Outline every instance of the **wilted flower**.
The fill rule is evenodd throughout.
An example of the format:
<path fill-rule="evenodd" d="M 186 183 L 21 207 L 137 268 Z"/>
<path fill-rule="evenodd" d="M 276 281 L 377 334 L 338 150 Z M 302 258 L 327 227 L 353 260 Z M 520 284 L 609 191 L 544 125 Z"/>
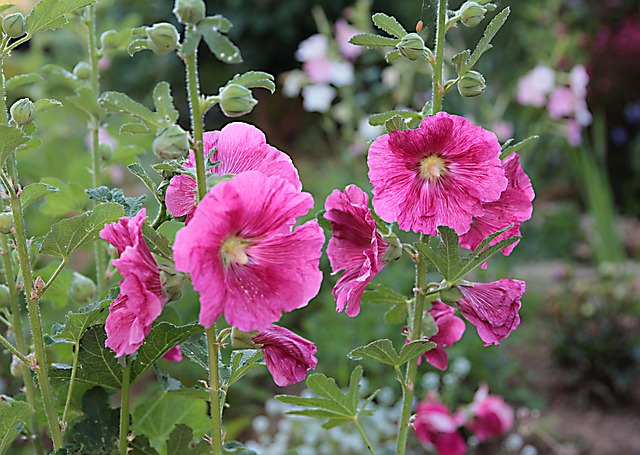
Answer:
<path fill-rule="evenodd" d="M 469 406 L 468 411 L 471 415 L 470 419 L 466 424 L 480 442 L 487 440 L 493 437 L 502 435 L 512 428 L 514 420 L 514 412 L 511 406 L 505 403 L 502 397 L 488 394 L 488 385 L 482 384 L 476 393 L 473 401 Z"/>
<path fill-rule="evenodd" d="M 435 393 L 429 392 L 425 398 L 418 404 L 414 423 L 414 427 L 416 436 L 422 443 L 434 446 L 439 455 L 461 455 L 466 453 L 466 445 L 462 436 L 458 430 L 460 423 L 456 417 L 449 410 L 445 405 L 437 401 Z"/>
<path fill-rule="evenodd" d="M 448 365 L 448 356 L 444 348 L 450 346 L 461 339 L 466 327 L 464 321 L 454 315 L 455 309 L 439 301 L 434 301 L 431 308 L 428 312 L 434 320 L 438 329 L 437 334 L 429 338 L 429 341 L 435 343 L 436 347 L 424 353 L 425 360 L 436 368 L 445 371 Z"/>
<path fill-rule="evenodd" d="M 421 123 L 420 128 L 413 130 L 398 130 L 378 137 L 371 146 L 368 154 L 369 177 L 373 186 L 373 205 L 377 213 L 384 221 L 391 222 L 397 221 L 401 229 L 415 231 L 435 236 L 437 226 L 449 226 L 461 235 L 469 230 L 473 217 L 483 214 L 482 204 L 497 200 L 508 184 L 499 157 L 501 148 L 494 134 L 460 117 L 441 112 L 434 116 L 426 117 Z"/>
<path fill-rule="evenodd" d="M 227 322 L 243 331 L 264 330 L 280 318 L 281 313 L 305 306 L 319 291 L 322 275 L 318 267 L 324 236 L 322 230 L 314 219 L 292 230 L 296 217 L 303 215 L 314 205 L 310 194 L 302 192 L 288 181 L 279 177 L 268 177 L 258 171 L 247 171 L 239 174 L 227 181 L 218 184 L 202 199 L 189 224 L 177 233 L 173 249 L 177 270 L 190 273 L 194 289 L 200 293 L 201 308 L 198 322 L 208 328 L 224 313 Z"/>

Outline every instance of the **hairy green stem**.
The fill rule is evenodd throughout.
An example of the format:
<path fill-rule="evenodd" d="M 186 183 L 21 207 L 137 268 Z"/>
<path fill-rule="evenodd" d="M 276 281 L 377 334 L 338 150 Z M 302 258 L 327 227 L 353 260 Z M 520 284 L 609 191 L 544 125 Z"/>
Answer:
<path fill-rule="evenodd" d="M 375 455 L 375 452 L 373 447 L 362 427 L 360 423 L 357 418 L 356 419 L 355 417 L 354 422 L 357 428 L 371 455 Z"/>
<path fill-rule="evenodd" d="M 67 425 L 67 416 L 72 396 L 73 387 L 75 382 L 77 371 L 79 359 L 80 339 L 79 339 L 74 343 L 73 354 L 73 360 L 68 390 L 62 417 L 61 424 L 64 430 Z"/>
<path fill-rule="evenodd" d="M 438 0 L 438 10 L 436 31 L 435 52 L 435 57 L 433 77 L 432 111 L 433 115 L 442 110 L 442 104 L 444 92 L 443 79 L 444 55 L 445 36 L 447 28 L 446 20 L 447 0 Z"/>
<path fill-rule="evenodd" d="M 218 362 L 219 344 L 216 338 L 215 324 L 206 330 L 208 348 L 209 366 L 209 384 L 211 407 L 212 443 L 213 454 L 216 455 L 222 454 L 223 435 L 222 430 L 222 408 L 220 399 L 219 374 Z"/>
<path fill-rule="evenodd" d="M 67 258 L 63 258 L 63 259 L 56 269 L 43 288 L 38 292 L 39 296 L 39 298 L 41 298 L 54 282 L 55 280 L 60 274 L 63 270 L 67 264 L 68 260 Z"/>
<path fill-rule="evenodd" d="M 0 344 L 4 345 L 9 351 L 23 362 L 28 363 L 30 363 L 29 362 L 23 354 L 16 347 L 12 345 L 10 341 L 0 334 Z"/>
<path fill-rule="evenodd" d="M 125 365 L 123 372 L 121 394 L 120 426 L 119 441 L 119 449 L 121 454 L 126 455 L 127 451 L 129 428 L 129 394 L 130 380 L 132 361 L 131 357 L 127 356 L 125 360 Z"/>

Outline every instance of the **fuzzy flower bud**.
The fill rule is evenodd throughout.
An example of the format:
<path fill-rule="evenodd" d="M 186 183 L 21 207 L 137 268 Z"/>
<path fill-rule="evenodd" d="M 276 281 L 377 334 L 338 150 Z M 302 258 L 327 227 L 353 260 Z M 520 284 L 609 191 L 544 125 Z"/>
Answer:
<path fill-rule="evenodd" d="M 258 343 L 257 343 L 252 340 L 253 337 L 258 334 L 257 330 L 249 332 L 244 332 L 240 330 L 233 326 L 232 331 L 231 340 L 231 344 L 233 349 L 259 349 L 264 346 Z"/>
<path fill-rule="evenodd" d="M 387 263 L 394 262 L 400 259 L 402 255 L 403 249 L 402 244 L 398 238 L 395 234 L 387 235 L 382 237 L 390 244 L 383 255 L 383 261 Z"/>
<path fill-rule="evenodd" d="M 461 20 L 462 24 L 468 27 L 477 27 L 484 18 L 485 13 L 487 12 L 487 8 L 477 2 L 473 1 L 468 1 L 462 6 L 460 10 Z"/>
<path fill-rule="evenodd" d="M 153 142 L 152 146 L 154 154 L 159 158 L 163 160 L 179 159 L 184 157 L 187 155 L 189 147 L 188 135 L 179 125 L 173 125 L 160 130 Z"/>
<path fill-rule="evenodd" d="M 27 98 L 24 98 L 17 101 L 12 105 L 10 109 L 11 117 L 16 124 L 21 125 L 25 125 L 31 123 L 35 119 L 36 113 L 36 109 L 34 103 Z"/>
<path fill-rule="evenodd" d="M 486 83 L 485 79 L 482 74 L 476 71 L 471 70 L 464 74 L 464 75 L 458 83 L 457 85 L 459 93 L 464 97 L 475 97 L 481 95 L 484 91 L 486 87 Z"/>
<path fill-rule="evenodd" d="M 176 271 L 173 263 L 161 260 L 157 262 L 160 272 L 160 279 L 163 295 L 167 298 L 167 302 L 179 300 L 182 296 L 185 274 Z"/>
<path fill-rule="evenodd" d="M 73 68 L 73 73 L 77 78 L 81 80 L 85 80 L 88 79 L 91 75 L 91 68 L 90 66 L 87 62 L 81 61 Z"/>
<path fill-rule="evenodd" d="M 70 290 L 69 289 L 69 294 L 72 300 L 79 303 L 87 303 L 92 301 L 96 294 L 96 285 L 91 279 L 77 272 L 74 272 Z"/>
<path fill-rule="evenodd" d="M 423 40 L 421 36 L 416 33 L 409 33 L 401 39 L 401 40 L 396 46 L 400 53 L 404 56 L 410 60 L 414 61 L 419 59 L 424 53 L 425 49 L 425 45 Z"/>
<path fill-rule="evenodd" d="M 253 97 L 250 89 L 238 84 L 229 84 L 221 90 L 219 97 L 219 101 L 222 112 L 228 117 L 238 117 L 250 113 L 258 102 Z"/>
<path fill-rule="evenodd" d="M 12 212 L 2 212 L 4 213 L 0 213 L 0 233 L 3 234 L 10 234 L 14 224 L 13 223 L 13 216 Z"/>
<path fill-rule="evenodd" d="M 439 293 L 440 299 L 443 303 L 450 304 L 454 304 L 458 302 L 463 296 L 463 295 L 457 287 L 453 287 L 448 289 L 444 290 Z"/>
<path fill-rule="evenodd" d="M 0 308 L 8 306 L 10 299 L 10 293 L 9 289 L 6 285 L 2 284 L 0 284 Z"/>
<path fill-rule="evenodd" d="M 26 22 L 24 16 L 20 13 L 13 13 L 13 14 L 6 15 L 2 21 L 2 28 L 4 33 L 11 38 L 19 38 L 26 33 Z"/>
<path fill-rule="evenodd" d="M 203 0 L 176 0 L 173 11 L 174 14 L 180 23 L 185 24 L 197 25 L 205 17 L 206 11 L 206 6 Z"/>
<path fill-rule="evenodd" d="M 165 55 L 177 49 L 179 44 L 179 34 L 175 27 L 169 23 L 157 23 L 150 27 L 147 27 L 146 31 L 148 36 L 148 41 L 149 47 L 156 55 Z"/>

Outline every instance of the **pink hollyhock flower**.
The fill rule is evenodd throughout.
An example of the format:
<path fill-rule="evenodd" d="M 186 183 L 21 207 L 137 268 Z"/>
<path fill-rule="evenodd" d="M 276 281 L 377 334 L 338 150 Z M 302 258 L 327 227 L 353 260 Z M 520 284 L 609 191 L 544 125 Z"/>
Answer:
<path fill-rule="evenodd" d="M 466 453 L 466 445 L 462 436 L 458 430 L 460 423 L 456 417 L 450 413 L 449 409 L 443 404 L 437 401 L 434 393 L 430 392 L 418 405 L 414 423 L 414 428 L 416 436 L 422 443 L 434 446 L 439 455 L 461 455 Z"/>
<path fill-rule="evenodd" d="M 421 123 L 420 128 L 413 130 L 398 130 L 378 137 L 370 147 L 368 158 L 370 180 L 373 186 L 373 205 L 377 214 L 386 222 L 397 222 L 401 229 L 415 231 L 435 236 L 437 226 L 449 226 L 461 235 L 469 230 L 473 217 L 483 214 L 482 203 L 496 201 L 507 186 L 507 181 L 499 157 L 501 148 L 494 134 L 460 117 L 441 112 L 434 116 L 426 117 Z"/>
<path fill-rule="evenodd" d="M 574 147 L 580 146 L 582 142 L 582 129 L 580 124 L 576 120 L 570 119 L 566 122 L 566 130 L 567 140 L 570 145 Z"/>
<path fill-rule="evenodd" d="M 200 203 L 189 224 L 178 231 L 173 248 L 176 270 L 191 273 L 193 286 L 200 294 L 201 308 L 198 322 L 208 328 L 223 314 L 229 324 L 245 332 L 265 329 L 280 318 L 281 313 L 305 306 L 319 291 L 323 275 L 318 266 L 325 235 L 315 219 L 292 229 L 296 217 L 303 215 L 314 205 L 310 194 L 302 192 L 286 180 L 276 176 L 268 177 L 257 171 L 247 171 L 239 174 L 227 181 L 215 185 Z"/>
<path fill-rule="evenodd" d="M 514 420 L 514 412 L 511 406 L 505 403 L 502 397 L 488 394 L 488 385 L 482 384 L 476 393 L 473 402 L 469 405 L 469 410 L 472 416 L 471 420 L 465 424 L 474 434 L 479 441 L 482 442 L 496 436 L 499 436 L 507 432 L 512 428 Z"/>
<path fill-rule="evenodd" d="M 359 30 L 348 23 L 345 19 L 341 18 L 336 21 L 334 29 L 335 37 L 341 53 L 348 60 L 354 62 L 363 51 L 362 47 L 351 44 L 349 41 L 352 37 L 361 32 Z"/>
<path fill-rule="evenodd" d="M 573 116 L 576 109 L 577 101 L 575 94 L 569 87 L 556 87 L 551 94 L 547 103 L 547 109 L 551 118 L 554 119 Z"/>
<path fill-rule="evenodd" d="M 305 61 L 302 66 L 303 70 L 308 76 L 312 83 L 321 84 L 326 84 L 331 82 L 332 76 L 332 61 L 326 57 L 322 57 L 311 60 Z"/>
<path fill-rule="evenodd" d="M 371 215 L 368 204 L 368 195 L 356 185 L 350 185 L 345 188 L 344 193 L 336 189 L 326 199 L 324 217 L 330 221 L 333 232 L 327 248 L 327 254 L 329 258 L 333 273 L 344 270 L 332 292 L 336 300 L 337 311 L 341 311 L 346 308 L 345 312 L 352 317 L 359 313 L 362 295 L 367 285 L 386 265 L 383 257 L 389 245 L 377 231 L 376 224 Z"/>
<path fill-rule="evenodd" d="M 491 129 L 496 135 L 499 141 L 504 142 L 513 137 L 514 131 L 514 127 L 512 123 L 504 120 L 496 120 L 491 124 Z"/>
<path fill-rule="evenodd" d="M 326 36 L 321 34 L 315 34 L 300 42 L 297 50 L 295 54 L 296 59 L 301 62 L 305 62 L 321 58 L 326 57 L 328 48 L 328 40 Z"/>
<path fill-rule="evenodd" d="M 552 68 L 539 64 L 518 81 L 517 94 L 516 98 L 519 104 L 540 107 L 544 106 L 546 102 L 546 96 L 553 90 L 555 82 L 555 74 Z"/>
<path fill-rule="evenodd" d="M 530 180 L 521 167 L 518 154 L 514 153 L 505 158 L 502 163 L 509 184 L 497 201 L 483 204 L 484 214 L 474 218 L 471 229 L 460 237 L 460 245 L 473 250 L 479 246 L 482 241 L 490 235 L 514 223 L 512 227 L 494 239 L 491 243 L 492 245 L 506 238 L 520 235 L 520 224 L 532 217 L 532 204 L 535 194 Z M 517 242 L 502 250 L 503 255 L 509 255 L 516 246 Z"/>
<path fill-rule="evenodd" d="M 182 359 L 182 354 L 181 349 L 179 345 L 176 345 L 168 351 L 162 356 L 163 359 L 175 362 L 180 362 Z"/>
<path fill-rule="evenodd" d="M 100 232 L 100 237 L 116 247 L 121 257 L 112 262 L 124 279 L 120 283 L 120 295 L 111 303 L 105 327 L 107 334 L 105 345 L 114 351 L 118 357 L 124 354 L 132 354 L 138 349 L 150 331 L 153 322 L 160 314 L 168 298 L 163 295 L 159 268 L 144 239 L 141 231 L 147 211 L 142 208 L 134 218 L 123 217 L 116 223 L 107 224 Z"/>
<path fill-rule="evenodd" d="M 275 383 L 281 387 L 297 383 L 305 379 L 309 369 L 315 369 L 318 362 L 314 355 L 318 349 L 313 343 L 282 327 L 273 325 L 251 337 L 253 342 L 261 345 L 266 365 L 273 377 Z"/>
<path fill-rule="evenodd" d="M 209 172 L 216 175 L 237 174 L 247 171 L 254 170 L 259 171 L 265 175 L 274 175 L 282 177 L 291 183 L 298 189 L 302 187 L 297 171 L 288 155 L 267 144 L 264 133 L 254 126 L 240 122 L 235 122 L 227 125 L 220 131 L 204 132 L 204 145 L 205 156 L 212 162 L 220 162 L 217 166 L 213 167 Z M 175 216 L 187 216 L 188 222 L 193 215 L 197 199 L 196 194 L 197 187 L 196 180 L 188 175 L 179 175 L 172 178 L 166 192 L 165 200 L 168 212 Z M 195 168 L 195 154 L 191 151 L 184 166 L 188 168 Z"/>
<path fill-rule="evenodd" d="M 526 289 L 526 282 L 518 280 L 502 279 L 496 282 L 484 283 L 474 283 L 470 286 L 456 286 L 463 296 L 457 303 L 458 308 L 463 316 L 476 327 L 478 333 L 485 346 L 496 345 L 518 327 L 520 320 L 518 313 L 521 306 L 520 300 Z"/>
<path fill-rule="evenodd" d="M 435 367 L 443 371 L 448 367 L 448 356 L 444 348 L 450 346 L 461 339 L 466 327 L 464 321 L 454 315 L 455 309 L 439 301 L 434 301 L 431 308 L 428 312 L 434 319 L 438 330 L 437 334 L 428 339 L 437 345 L 434 349 L 425 352 L 424 357 L 426 361 Z"/>

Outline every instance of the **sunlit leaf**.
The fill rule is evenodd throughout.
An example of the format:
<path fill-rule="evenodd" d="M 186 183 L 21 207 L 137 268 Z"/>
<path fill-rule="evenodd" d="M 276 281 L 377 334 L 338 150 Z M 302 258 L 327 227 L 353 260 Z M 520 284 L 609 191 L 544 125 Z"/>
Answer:
<path fill-rule="evenodd" d="M 0 428 L 0 455 L 4 455 L 20 432 L 19 426 L 28 419 L 34 411 L 28 403 L 20 401 L 8 400 L 1 400 L 0 403 Z"/>
<path fill-rule="evenodd" d="M 395 17 L 387 15 L 383 13 L 375 13 L 372 17 L 374 24 L 380 29 L 397 38 L 401 38 L 407 35 L 407 32 L 404 28 L 398 21 Z"/>

